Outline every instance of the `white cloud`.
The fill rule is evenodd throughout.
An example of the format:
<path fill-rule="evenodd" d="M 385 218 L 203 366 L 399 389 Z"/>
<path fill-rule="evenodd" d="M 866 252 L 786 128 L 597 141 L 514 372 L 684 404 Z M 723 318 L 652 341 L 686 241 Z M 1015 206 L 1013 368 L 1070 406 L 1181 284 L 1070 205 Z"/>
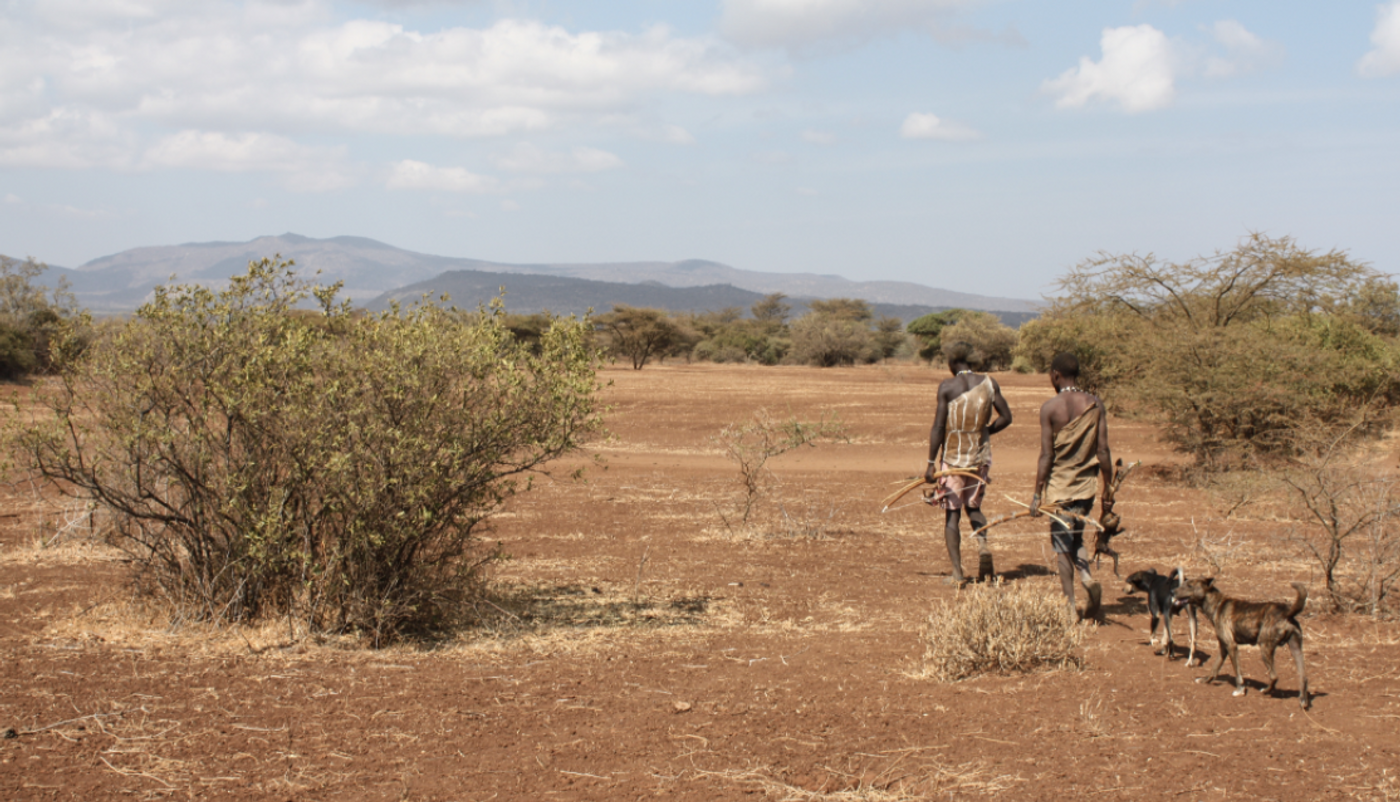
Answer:
<path fill-rule="evenodd" d="M 978 139 L 982 136 L 976 130 L 962 124 L 942 119 L 932 113 L 910 113 L 901 126 L 900 135 L 906 139 L 927 139 L 947 141 L 969 141 Z"/>
<path fill-rule="evenodd" d="M 1264 40 L 1248 30 L 1236 20 L 1220 20 L 1207 29 L 1226 52 L 1226 56 L 1211 56 L 1206 59 L 1204 71 L 1208 77 L 1227 77 L 1260 69 L 1282 59 L 1285 51 L 1280 44 Z"/>
<path fill-rule="evenodd" d="M 205 169 L 266 169 L 291 175 L 283 155 L 325 161 L 315 147 L 297 151 L 289 145 L 311 133 L 335 136 L 363 133 L 464 138 L 516 135 L 562 126 L 634 127 L 638 109 L 676 95 L 722 96 L 758 92 L 775 72 L 768 66 L 709 36 L 685 37 L 659 25 L 640 32 L 576 31 L 537 22 L 508 19 L 480 28 L 452 27 L 421 31 L 373 19 L 333 20 L 331 6 L 322 0 L 211 0 L 199 4 L 166 0 L 33 0 L 11 5 L 0 23 L 0 165 L 82 168 L 147 169 L 192 165 L 184 152 L 204 144 Z M 593 153 L 575 159 L 590 170 L 607 161 Z M 673 141 L 694 141 L 682 128 L 662 133 Z"/>
<path fill-rule="evenodd" d="M 724 0 L 720 26 L 722 31 L 734 41 L 750 46 L 802 48 L 825 42 L 855 42 L 905 29 L 924 29 L 942 39 L 959 41 L 977 33 L 966 28 L 950 27 L 945 22 L 952 12 L 980 4 L 978 0 Z M 972 38 L 989 38 L 981 34 Z"/>
<path fill-rule="evenodd" d="M 393 164 L 385 184 L 390 189 L 424 190 L 475 193 L 488 193 L 498 189 L 500 183 L 494 178 L 479 175 L 457 167 L 440 167 L 413 160 L 403 160 Z"/>
<path fill-rule="evenodd" d="M 695 137 L 686 129 L 678 125 L 668 124 L 663 127 L 660 134 L 661 140 L 672 144 L 683 145 L 694 145 L 697 141 Z"/>
<path fill-rule="evenodd" d="M 354 185 L 353 169 L 345 161 L 345 147 L 322 148 L 303 146 L 288 138 L 272 134 L 255 132 L 233 134 L 192 130 L 186 130 L 164 138 L 146 150 L 139 163 L 142 168 L 190 169 L 222 172 L 265 172 L 283 174 L 287 187 L 299 191 L 327 191 Z"/>
<path fill-rule="evenodd" d="M 1149 24 L 1104 29 L 1101 40 L 1102 59 L 1097 62 L 1083 56 L 1078 66 L 1043 84 L 1041 90 L 1057 96 L 1056 105 L 1061 108 L 1079 108 L 1094 100 L 1114 101 L 1129 113 L 1159 109 L 1172 104 L 1176 94 L 1175 81 L 1179 60 L 1170 41 L 1161 31 Z"/>
<path fill-rule="evenodd" d="M 579 146 L 568 152 L 554 152 L 546 151 L 528 143 L 519 143 L 510 152 L 495 159 L 496 167 L 509 172 L 541 174 L 600 172 L 624 166 L 622 160 L 614 154 L 595 148 Z"/>
<path fill-rule="evenodd" d="M 830 132 L 815 130 L 804 130 L 800 135 L 804 141 L 812 144 L 823 145 L 831 145 L 836 143 L 837 139 L 836 135 Z"/>
<path fill-rule="evenodd" d="M 1377 7 L 1377 22 L 1370 38 L 1374 47 L 1361 58 L 1357 65 L 1357 72 L 1364 77 L 1385 77 L 1400 72 L 1400 0 L 1393 0 L 1387 5 Z"/>

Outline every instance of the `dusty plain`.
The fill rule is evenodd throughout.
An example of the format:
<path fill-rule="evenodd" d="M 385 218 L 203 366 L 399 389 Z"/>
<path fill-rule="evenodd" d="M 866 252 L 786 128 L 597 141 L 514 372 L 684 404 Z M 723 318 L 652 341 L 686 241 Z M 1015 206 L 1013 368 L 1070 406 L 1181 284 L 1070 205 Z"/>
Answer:
<path fill-rule="evenodd" d="M 1085 668 L 942 684 L 918 677 L 929 613 L 955 600 L 938 512 L 915 502 L 881 515 L 878 500 L 924 465 L 938 371 L 908 364 L 831 370 L 671 364 L 604 371 L 611 437 L 589 450 L 602 458 L 581 484 L 546 478 L 508 505 L 492 532 L 510 557 L 496 567 L 480 628 L 445 639 L 378 650 L 296 639 L 280 626 L 230 632 L 179 622 L 131 603 L 120 555 L 84 534 L 83 513 L 23 483 L 7 489 L 0 529 L 0 725 L 0 799 L 476 800 L 769 799 L 816 800 L 973 799 L 1400 800 L 1400 625 L 1361 617 L 1322 615 L 1312 603 L 1303 616 L 1314 708 L 1300 711 L 1292 662 L 1280 656 L 1280 696 L 1262 695 L 1263 666 L 1253 646 L 1240 655 L 1251 693 L 1234 699 L 1230 686 L 1194 683 L 1206 671 L 1152 654 L 1145 605 L 1100 565 L 1109 622 L 1089 635 Z M 1207 572 L 1198 536 L 1213 544 L 1222 589 L 1248 598 L 1290 598 L 1289 581 L 1314 579 L 1285 538 L 1292 523 L 1263 516 L 1223 520 L 1208 500 L 1172 480 L 1175 458 L 1142 422 L 1113 421 L 1114 454 L 1145 465 L 1122 492 L 1124 574 L 1145 567 Z M 852 437 L 776 458 L 767 532 L 728 528 L 717 514 L 737 497 L 737 473 L 711 438 L 760 407 L 809 420 L 834 410 Z M 1017 509 L 1002 494 L 1029 498 L 1037 449 L 1036 411 L 1050 391 L 1045 377 L 999 374 L 1016 420 L 994 443 L 994 482 L 984 509 L 993 516 Z M 1019 521 L 993 531 L 996 568 L 1009 581 L 1054 587 L 1044 523 Z M 1203 623 L 1203 651 L 1214 658 L 1215 640 Z"/>

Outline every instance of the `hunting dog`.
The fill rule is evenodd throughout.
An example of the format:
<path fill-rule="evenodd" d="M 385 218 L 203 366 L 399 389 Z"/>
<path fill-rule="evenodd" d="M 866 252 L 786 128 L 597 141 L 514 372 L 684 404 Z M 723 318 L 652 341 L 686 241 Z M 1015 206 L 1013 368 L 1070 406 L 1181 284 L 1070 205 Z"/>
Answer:
<path fill-rule="evenodd" d="M 1243 696 L 1246 692 L 1239 662 L 1238 649 L 1239 644 L 1257 644 L 1269 673 L 1269 681 L 1265 692 L 1273 694 L 1277 681 L 1273 655 L 1278 646 L 1287 644 L 1294 658 L 1300 682 L 1299 702 L 1304 710 L 1309 709 L 1310 703 L 1303 653 L 1303 634 L 1296 617 L 1307 601 L 1307 587 L 1301 582 L 1292 583 L 1297 595 L 1293 603 L 1246 601 L 1227 597 L 1213 586 L 1213 577 L 1185 581 L 1176 589 L 1175 603 L 1178 607 L 1192 605 L 1202 609 L 1215 628 L 1220 649 L 1215 664 L 1208 677 L 1197 678 L 1197 682 L 1214 683 L 1228 653 L 1235 673 L 1235 696 Z"/>
<path fill-rule="evenodd" d="M 1131 594 L 1138 590 L 1146 594 L 1150 618 L 1149 631 L 1149 643 L 1155 646 L 1158 640 L 1157 629 L 1160 620 L 1163 630 L 1163 646 L 1155 654 L 1165 654 L 1169 660 L 1174 658 L 1174 646 L 1172 628 L 1172 618 L 1179 608 L 1174 604 L 1178 589 L 1186 580 L 1183 568 L 1177 567 L 1168 575 L 1161 575 L 1154 569 L 1136 571 L 1128 577 L 1125 592 Z M 1196 607 L 1188 605 L 1186 609 L 1189 617 L 1189 633 L 1190 639 L 1187 660 L 1188 667 L 1195 664 L 1195 650 L 1198 624 Z"/>

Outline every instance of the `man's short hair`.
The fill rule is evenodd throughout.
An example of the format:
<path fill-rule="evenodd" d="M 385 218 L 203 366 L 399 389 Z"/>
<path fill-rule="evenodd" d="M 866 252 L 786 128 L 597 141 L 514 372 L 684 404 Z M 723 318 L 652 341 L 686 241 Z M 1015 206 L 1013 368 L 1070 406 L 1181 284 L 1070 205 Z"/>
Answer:
<path fill-rule="evenodd" d="M 1079 361 L 1073 353 L 1067 352 L 1063 352 L 1056 355 L 1053 359 L 1050 366 L 1052 371 L 1059 373 L 1062 377 L 1073 379 L 1078 377 L 1080 369 Z"/>
<path fill-rule="evenodd" d="M 945 347 L 944 352 L 949 365 L 958 364 L 958 363 L 972 365 L 973 357 L 975 349 L 972 345 L 966 342 L 959 341 L 951 344 Z"/>

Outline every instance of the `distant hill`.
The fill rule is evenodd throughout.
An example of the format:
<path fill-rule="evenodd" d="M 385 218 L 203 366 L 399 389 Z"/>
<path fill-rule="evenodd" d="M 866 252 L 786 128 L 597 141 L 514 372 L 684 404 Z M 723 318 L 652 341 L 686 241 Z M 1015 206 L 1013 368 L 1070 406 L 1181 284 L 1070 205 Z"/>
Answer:
<path fill-rule="evenodd" d="M 750 307 L 766 295 L 725 284 L 717 284 L 689 287 L 671 287 L 654 282 L 640 283 L 609 282 L 557 276 L 462 270 L 447 272 L 428 280 L 385 293 L 365 304 L 369 309 L 379 311 L 396 301 L 402 305 L 418 302 L 426 296 L 431 303 L 444 293 L 450 296 L 450 303 L 460 308 L 471 308 L 489 301 L 505 288 L 505 306 L 508 311 L 526 314 L 547 311 L 557 314 L 582 314 L 590 309 L 599 313 L 608 311 L 618 304 L 665 309 L 674 312 L 703 312 L 735 307 L 747 314 Z M 894 317 L 907 322 L 918 316 L 948 308 L 903 304 L 871 303 L 876 315 Z M 1005 324 L 1015 327 L 1036 315 L 1023 312 L 994 312 Z M 809 298 L 788 298 L 794 318 L 807 312 Z"/>
<path fill-rule="evenodd" d="M 876 281 L 863 282 L 832 275 L 771 273 L 742 270 L 711 261 L 568 264 L 513 264 L 419 254 L 366 238 L 349 236 L 315 239 L 289 233 L 241 242 L 213 242 L 138 248 L 94 260 L 75 269 L 51 267 L 47 281 L 66 276 L 83 305 L 101 314 L 131 311 L 147 298 L 152 288 L 176 275 L 178 281 L 217 284 L 244 270 L 249 261 L 278 254 L 294 260 L 307 275 L 320 271 L 321 281 L 344 281 L 345 295 L 359 304 L 447 273 L 464 271 L 591 280 L 604 283 L 693 289 L 721 285 L 760 294 L 780 292 L 795 298 L 855 297 L 879 304 L 894 304 L 916 308 L 965 308 L 1034 314 L 1037 304 L 1028 300 L 961 293 L 908 282 Z M 605 303 L 589 303 L 600 309 Z"/>

